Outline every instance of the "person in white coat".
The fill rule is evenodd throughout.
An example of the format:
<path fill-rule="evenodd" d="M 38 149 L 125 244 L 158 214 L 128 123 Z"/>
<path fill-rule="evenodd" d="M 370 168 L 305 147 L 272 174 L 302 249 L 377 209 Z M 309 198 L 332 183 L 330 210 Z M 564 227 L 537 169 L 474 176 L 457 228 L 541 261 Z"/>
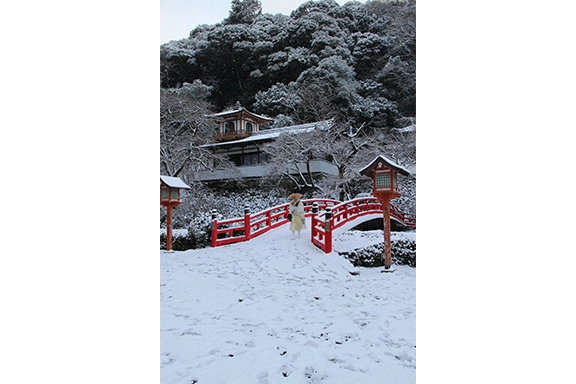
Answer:
<path fill-rule="evenodd" d="M 301 237 L 300 233 L 303 228 L 305 228 L 305 214 L 303 202 L 301 201 L 302 195 L 298 193 L 293 193 L 287 197 L 290 201 L 289 210 L 289 214 L 291 215 L 290 230 L 292 233 L 292 240 L 296 237 Z"/>

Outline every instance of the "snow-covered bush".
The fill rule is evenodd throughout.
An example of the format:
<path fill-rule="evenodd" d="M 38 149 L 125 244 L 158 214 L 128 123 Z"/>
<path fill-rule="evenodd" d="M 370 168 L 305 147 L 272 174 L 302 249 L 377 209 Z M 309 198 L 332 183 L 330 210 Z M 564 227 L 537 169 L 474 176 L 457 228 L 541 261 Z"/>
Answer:
<path fill-rule="evenodd" d="M 394 264 L 401 265 L 408 265 L 412 267 L 416 267 L 416 242 L 412 240 L 397 240 L 392 242 L 392 260 Z"/>
<path fill-rule="evenodd" d="M 362 248 L 358 248 L 348 252 L 340 252 L 339 255 L 343 256 L 349 260 L 355 267 L 379 267 L 384 266 L 383 251 L 383 244 L 377 244 Z M 402 240 L 392 240 L 392 246 L 391 251 L 392 263 L 398 265 L 408 265 L 412 267 L 416 267 L 416 242 L 413 240 L 404 239 Z"/>
<path fill-rule="evenodd" d="M 206 212 L 204 212 L 199 215 L 193 218 L 193 220 L 189 223 L 188 227 L 187 238 L 193 241 L 194 249 L 207 247 L 211 245 L 211 231 L 212 215 Z"/>
<path fill-rule="evenodd" d="M 183 236 L 183 235 L 179 233 L 175 233 L 172 237 L 172 249 L 178 251 L 182 251 L 190 249 L 194 249 L 198 247 L 196 247 L 194 241 L 187 236 L 188 235 Z M 160 239 L 160 249 L 166 249 L 166 234 L 161 232 Z"/>

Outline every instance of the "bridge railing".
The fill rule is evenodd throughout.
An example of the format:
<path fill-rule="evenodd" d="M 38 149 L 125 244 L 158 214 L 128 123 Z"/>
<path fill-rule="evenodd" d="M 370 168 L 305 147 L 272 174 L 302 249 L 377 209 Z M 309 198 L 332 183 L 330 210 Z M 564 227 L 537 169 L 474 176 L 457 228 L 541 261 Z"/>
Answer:
<path fill-rule="evenodd" d="M 361 216 L 382 212 L 382 203 L 374 197 L 355 199 L 345 202 L 329 199 L 313 199 L 303 200 L 306 218 L 311 218 L 311 241 L 316 245 L 328 253 L 332 251 L 332 231 L 340 227 L 349 221 Z M 289 211 L 289 202 L 265 210 L 252 215 L 247 205 L 243 217 L 221 220 L 217 219 L 217 215 L 213 210 L 213 220 L 211 232 L 211 243 L 213 247 L 249 240 L 254 237 L 258 236 L 289 222 L 287 218 Z M 391 205 L 391 217 L 409 227 L 415 227 L 415 215 L 406 214 L 399 211 L 395 206 Z M 314 204 L 316 204 L 318 213 L 313 213 Z"/>
<path fill-rule="evenodd" d="M 346 223 L 351 220 L 361 216 L 382 212 L 382 204 L 377 198 L 360 198 L 340 203 L 325 212 L 312 216 L 311 235 L 311 242 L 327 253 L 332 252 L 332 232 Z"/>
<path fill-rule="evenodd" d="M 250 214 L 249 207 L 245 207 L 244 217 L 235 218 L 222 220 L 218 220 L 213 210 L 213 220 L 211 234 L 211 245 L 214 247 L 243 241 L 247 241 L 254 237 L 258 236 L 267 232 L 272 229 L 282 225 L 288 223 L 287 217 L 289 212 L 289 203 L 285 203 L 254 214 Z M 317 203 L 320 209 L 325 209 L 341 202 L 330 199 L 311 199 L 309 200 L 303 200 L 305 213 L 308 218 L 312 215 L 312 211 L 313 203 Z"/>
<path fill-rule="evenodd" d="M 362 216 L 382 212 L 382 204 L 377 198 L 359 198 L 339 204 L 332 209 L 332 229 L 337 229 L 350 220 Z"/>
<path fill-rule="evenodd" d="M 416 225 L 416 216 L 417 215 L 404 213 L 398 210 L 398 208 L 393 205 L 390 205 L 390 212 L 391 218 L 393 218 L 408 227 L 415 227 Z"/>

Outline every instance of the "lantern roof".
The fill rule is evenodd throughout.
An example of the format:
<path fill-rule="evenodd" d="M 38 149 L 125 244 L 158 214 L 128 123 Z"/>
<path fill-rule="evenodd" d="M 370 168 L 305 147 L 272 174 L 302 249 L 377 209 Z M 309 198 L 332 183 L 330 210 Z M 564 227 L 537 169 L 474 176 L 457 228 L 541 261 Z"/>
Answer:
<path fill-rule="evenodd" d="M 373 169 L 377 168 L 381 163 L 401 174 L 407 176 L 411 174 L 406 168 L 402 167 L 391 160 L 385 157 L 386 156 L 379 155 L 367 166 L 359 171 L 359 173 L 365 176 L 372 177 L 372 173 Z"/>
<path fill-rule="evenodd" d="M 161 175 L 160 177 L 161 183 L 165 183 L 168 187 L 175 188 L 190 189 L 190 186 L 189 186 L 183 182 L 180 178 L 176 177 L 165 176 Z"/>

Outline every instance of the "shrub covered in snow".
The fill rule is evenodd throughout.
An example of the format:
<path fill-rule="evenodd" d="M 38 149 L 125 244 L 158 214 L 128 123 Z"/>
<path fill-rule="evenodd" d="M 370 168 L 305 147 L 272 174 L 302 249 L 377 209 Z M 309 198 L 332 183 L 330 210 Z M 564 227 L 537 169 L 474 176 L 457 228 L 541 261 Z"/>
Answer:
<path fill-rule="evenodd" d="M 355 267 L 380 267 L 384 265 L 383 252 L 383 244 L 376 244 L 363 248 L 359 248 L 346 252 L 340 252 L 339 255 L 346 257 Z M 393 264 L 400 265 L 407 265 L 412 267 L 416 267 L 416 244 L 415 240 L 404 239 L 400 240 L 392 240 L 391 256 Z"/>
<path fill-rule="evenodd" d="M 187 235 L 183 235 L 180 233 L 175 233 L 172 237 L 172 249 L 176 251 L 182 251 L 190 249 L 194 249 L 197 248 L 194 240 Z M 160 237 L 160 249 L 165 250 L 166 248 L 166 234 L 161 232 Z"/>

